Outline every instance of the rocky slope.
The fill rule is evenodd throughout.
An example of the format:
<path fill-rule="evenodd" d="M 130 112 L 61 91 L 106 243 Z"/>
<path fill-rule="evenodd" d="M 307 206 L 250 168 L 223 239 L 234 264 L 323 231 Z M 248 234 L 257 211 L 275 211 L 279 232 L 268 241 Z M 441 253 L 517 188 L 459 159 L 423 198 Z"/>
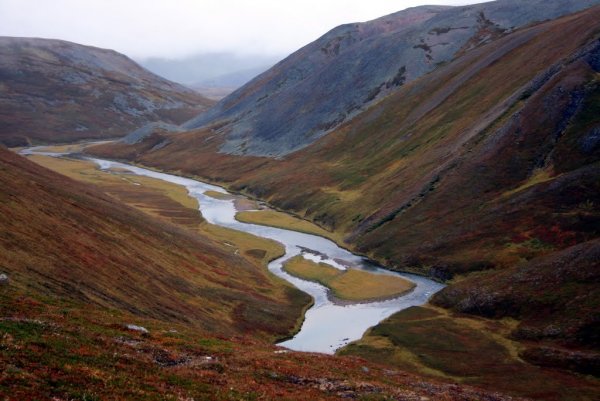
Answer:
<path fill-rule="evenodd" d="M 150 73 L 125 56 L 116 52 L 57 40 L 0 37 L 0 142 L 10 146 L 16 146 L 32 143 L 64 142 L 82 139 L 94 139 L 118 137 L 148 122 L 159 121 L 179 124 L 210 106 L 212 102 L 191 90 Z"/>
<path fill-rule="evenodd" d="M 279 157 L 305 147 L 388 94 L 472 49 L 530 23 L 552 19 L 598 4 L 598 0 L 536 1 L 499 0 L 494 2 L 462 7 L 423 6 L 402 11 L 373 21 L 340 26 L 291 55 L 220 102 L 208 111 L 185 123 L 184 127 L 190 129 L 216 124 L 218 133 L 226 139 L 219 150 L 228 153 Z"/>

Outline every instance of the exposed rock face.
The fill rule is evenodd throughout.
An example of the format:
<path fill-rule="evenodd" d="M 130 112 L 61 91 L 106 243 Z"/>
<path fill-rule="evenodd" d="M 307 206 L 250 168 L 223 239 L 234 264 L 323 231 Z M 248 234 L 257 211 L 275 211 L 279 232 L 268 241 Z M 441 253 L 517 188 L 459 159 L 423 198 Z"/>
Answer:
<path fill-rule="evenodd" d="M 281 156 L 307 146 L 382 97 L 474 48 L 530 23 L 554 18 L 598 4 L 598 0 L 534 1 L 501 0 L 494 2 L 462 7 L 425 6 L 408 9 L 370 22 L 349 24 L 338 27 L 293 54 L 224 99 L 208 111 L 187 122 L 184 127 L 191 129 L 219 123 L 219 131 L 227 138 L 220 151 L 227 153 L 266 156 Z"/>
<path fill-rule="evenodd" d="M 63 142 L 81 139 L 118 137 L 149 122 L 156 121 L 179 124 L 210 106 L 213 102 L 191 90 L 150 73 L 125 56 L 114 51 L 85 46 L 57 40 L 0 37 L 0 143 L 12 146 L 40 143 Z"/>

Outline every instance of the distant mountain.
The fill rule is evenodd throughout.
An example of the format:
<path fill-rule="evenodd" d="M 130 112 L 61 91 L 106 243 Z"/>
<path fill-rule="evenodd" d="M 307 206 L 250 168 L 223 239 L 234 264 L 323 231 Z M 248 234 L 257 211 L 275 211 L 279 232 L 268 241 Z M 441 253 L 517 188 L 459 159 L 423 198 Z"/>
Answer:
<path fill-rule="evenodd" d="M 189 85 L 190 88 L 196 91 L 202 95 L 214 101 L 218 101 L 224 98 L 233 92 L 239 87 L 235 86 L 213 86 L 193 85 Z"/>
<path fill-rule="evenodd" d="M 149 72 L 125 56 L 114 51 L 96 48 L 58 40 L 0 37 L 0 142 L 9 145 L 24 145 L 30 143 L 66 142 L 81 139 L 118 137 L 148 122 L 159 121 L 179 124 L 210 106 L 212 102 L 193 91 Z"/>
<path fill-rule="evenodd" d="M 294 53 L 220 102 L 208 111 L 187 122 L 184 127 L 191 129 L 216 124 L 220 127 L 218 131 L 225 139 L 220 150 L 227 153 L 267 156 L 282 156 L 306 146 L 365 109 L 370 105 L 414 80 L 476 47 L 489 42 L 527 24 L 555 18 L 597 4 L 598 0 L 566 0 L 556 1 L 534 0 L 502 0 L 494 2 L 462 7 L 423 6 L 409 9 L 369 22 L 343 25 L 334 29 L 317 40 Z"/>
<path fill-rule="evenodd" d="M 228 95 L 238 88 L 245 84 L 255 77 L 267 70 L 272 65 L 262 66 L 238 71 L 208 79 L 189 85 L 188 86 L 205 96 L 216 100 L 220 100 Z"/>
<path fill-rule="evenodd" d="M 273 66 L 281 57 L 275 56 L 253 55 L 239 55 L 231 53 L 205 53 L 179 59 L 152 58 L 139 60 L 140 64 L 149 70 L 168 79 L 187 85 L 205 84 L 214 81 L 223 86 L 240 86 L 246 82 L 245 80 L 235 79 L 232 85 L 231 78 L 220 78 L 231 75 L 240 74 L 244 77 L 253 78 L 258 73 L 262 72 Z M 256 70 L 256 74 L 251 73 Z"/>
<path fill-rule="evenodd" d="M 242 86 L 255 77 L 264 72 L 272 66 L 261 66 L 237 71 L 207 79 L 194 83 L 191 87 L 234 87 L 236 88 Z"/>

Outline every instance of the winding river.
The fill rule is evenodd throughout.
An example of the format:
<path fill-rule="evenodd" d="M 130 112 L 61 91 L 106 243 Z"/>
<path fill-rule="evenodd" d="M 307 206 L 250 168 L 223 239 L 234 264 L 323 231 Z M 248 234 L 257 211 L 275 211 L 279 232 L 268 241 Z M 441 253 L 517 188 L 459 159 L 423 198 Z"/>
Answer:
<path fill-rule="evenodd" d="M 126 170 L 137 175 L 150 177 L 166 181 L 186 187 L 190 195 L 198 200 L 201 214 L 210 223 L 272 239 L 284 245 L 286 254 L 267 265 L 270 271 L 313 297 L 314 305 L 305 313 L 305 319 L 299 332 L 292 338 L 277 344 L 292 350 L 325 353 L 330 354 L 352 341 L 360 339 L 366 330 L 394 313 L 412 306 L 425 304 L 432 294 L 442 289 L 443 285 L 420 276 L 392 272 L 379 267 L 363 257 L 354 254 L 338 246 L 334 242 L 318 236 L 282 229 L 239 222 L 235 218 L 236 211 L 233 200 L 221 200 L 205 195 L 206 190 L 228 194 L 223 188 L 191 179 L 150 170 L 117 162 L 85 157 L 104 170 L 116 168 Z M 294 277 L 282 270 L 282 266 L 285 261 L 299 254 L 318 262 L 325 262 L 339 269 L 352 268 L 367 270 L 376 274 L 398 275 L 415 283 L 416 287 L 410 293 L 388 300 L 365 303 L 334 303 L 328 296 L 327 288 L 319 284 Z M 65 156 L 65 153 L 53 153 L 31 148 L 20 152 L 24 154 L 39 154 L 51 156 Z"/>

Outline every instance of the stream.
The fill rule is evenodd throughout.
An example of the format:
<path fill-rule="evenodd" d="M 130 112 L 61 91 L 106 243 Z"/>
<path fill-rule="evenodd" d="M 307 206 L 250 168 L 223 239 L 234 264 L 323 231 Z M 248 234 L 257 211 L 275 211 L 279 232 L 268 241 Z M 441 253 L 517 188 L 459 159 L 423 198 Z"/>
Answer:
<path fill-rule="evenodd" d="M 299 332 L 292 338 L 277 345 L 296 351 L 317 352 L 331 354 L 350 342 L 360 339 L 366 330 L 398 311 L 414 306 L 425 304 L 433 294 L 443 288 L 443 284 L 416 275 L 392 272 L 382 268 L 365 258 L 354 254 L 340 247 L 332 241 L 318 236 L 277 228 L 239 222 L 235 218 L 236 211 L 233 200 L 221 200 L 205 195 L 206 190 L 228 194 L 223 188 L 184 177 L 158 172 L 118 162 L 86 157 L 85 159 L 94 162 L 103 170 L 116 168 L 126 170 L 135 175 L 150 177 L 166 181 L 186 187 L 190 195 L 198 200 L 200 212 L 207 222 L 274 240 L 285 246 L 285 255 L 269 263 L 268 268 L 272 273 L 284 279 L 313 297 L 314 305 L 306 312 L 304 321 Z M 319 284 L 294 277 L 283 271 L 282 266 L 285 261 L 299 254 L 316 262 L 323 262 L 343 270 L 347 268 L 366 270 L 375 274 L 394 275 L 400 276 L 416 284 L 414 290 L 396 298 L 374 302 L 354 303 L 346 302 L 342 304 L 332 301 L 328 296 L 328 289 Z M 35 148 L 30 148 L 20 152 L 24 154 L 38 154 L 57 157 L 67 154 L 39 151 Z"/>

